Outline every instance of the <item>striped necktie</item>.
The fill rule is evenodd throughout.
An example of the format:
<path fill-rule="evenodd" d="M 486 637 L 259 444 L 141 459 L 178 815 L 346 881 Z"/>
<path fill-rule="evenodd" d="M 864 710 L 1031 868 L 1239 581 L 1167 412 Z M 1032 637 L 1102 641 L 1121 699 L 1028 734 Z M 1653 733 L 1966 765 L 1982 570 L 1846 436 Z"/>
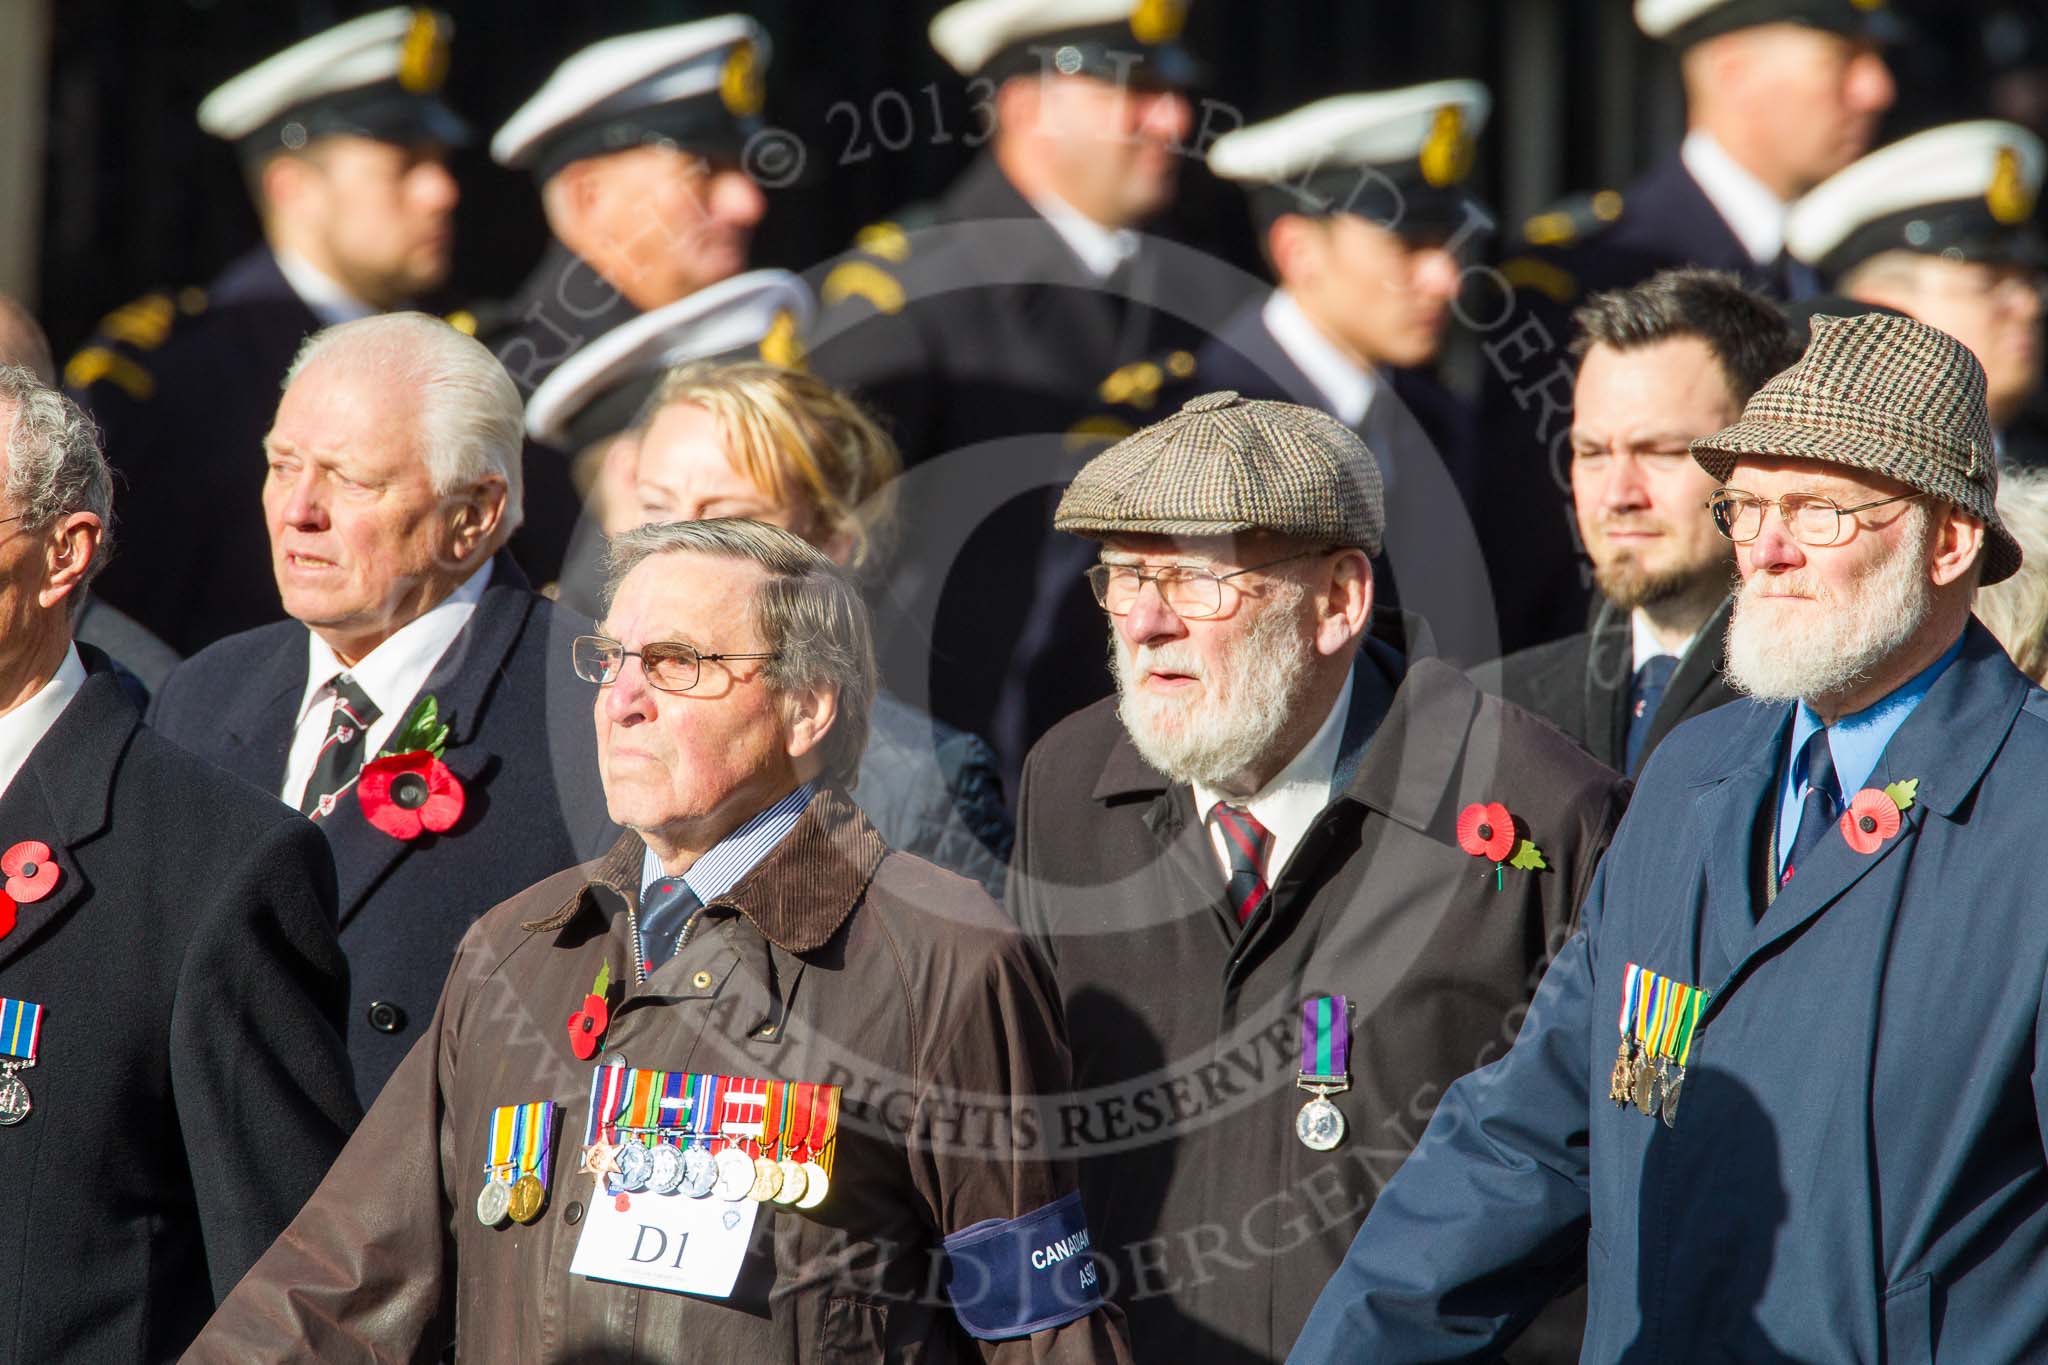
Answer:
<path fill-rule="evenodd" d="M 1263 869 L 1272 840 L 1272 834 L 1245 807 L 1219 802 L 1213 811 L 1223 833 L 1230 868 L 1227 885 L 1229 899 L 1240 925 L 1246 924 L 1266 899 L 1269 889 Z"/>
<path fill-rule="evenodd" d="M 367 729 L 382 715 L 362 687 L 345 671 L 330 682 L 334 700 L 322 746 L 304 790 L 300 810 L 317 821 L 331 813 L 340 795 L 355 781 L 363 765 Z"/>

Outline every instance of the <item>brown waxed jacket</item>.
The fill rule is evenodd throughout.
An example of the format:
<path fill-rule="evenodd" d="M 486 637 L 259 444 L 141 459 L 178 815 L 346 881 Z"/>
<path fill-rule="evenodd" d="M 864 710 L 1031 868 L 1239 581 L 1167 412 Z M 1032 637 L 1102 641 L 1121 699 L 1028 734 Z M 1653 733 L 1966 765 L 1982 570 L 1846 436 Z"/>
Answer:
<path fill-rule="evenodd" d="M 1064 1091 L 1070 1067 L 1058 1005 L 1011 925 L 978 885 L 886 848 L 846 795 L 825 787 L 768 857 L 708 908 L 675 957 L 636 986 L 627 905 L 638 889 L 643 845 L 629 834 L 606 857 L 548 879 L 493 910 L 464 939 L 430 1032 L 407 1058 L 305 1210 L 224 1303 L 188 1357 L 199 1360 L 436 1360 L 452 1333 L 462 1360 L 539 1362 L 660 1360 L 781 1361 L 1128 1360 L 1120 1316 L 1111 1308 L 1025 1338 L 981 1343 L 965 1335 L 940 1288 L 940 1237 L 986 1219 L 1011 1219 L 1048 1205 L 1076 1188 L 1071 1164 L 1043 1159 L 1036 1094 Z M 569 1270 L 595 1178 L 579 1170 L 593 1063 L 575 1060 L 565 1024 L 608 963 L 614 1003 L 602 1058 L 644 1067 L 842 1084 L 844 1105 L 830 1197 L 814 1211 L 763 1207 L 734 1294 L 719 1301 L 588 1279 Z M 474 1214 L 492 1109 L 545 1098 L 558 1103 L 548 1204 L 533 1225 L 482 1226 Z"/>

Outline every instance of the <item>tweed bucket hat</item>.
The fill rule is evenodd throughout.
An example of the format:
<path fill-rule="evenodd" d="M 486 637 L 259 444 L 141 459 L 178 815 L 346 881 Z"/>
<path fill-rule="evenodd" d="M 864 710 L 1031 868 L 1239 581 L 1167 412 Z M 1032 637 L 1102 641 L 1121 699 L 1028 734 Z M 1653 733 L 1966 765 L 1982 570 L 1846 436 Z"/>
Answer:
<path fill-rule="evenodd" d="M 1064 493 L 1055 516 L 1056 529 L 1094 538 L 1123 534 L 1210 536 L 1261 531 L 1380 553 L 1385 518 L 1379 465 L 1357 434 L 1320 410 L 1288 403 L 1245 399 L 1227 390 L 1194 397 L 1177 413 L 1116 443 L 1086 464 Z"/>
<path fill-rule="evenodd" d="M 1879 473 L 1949 503 L 1983 521 L 1987 530 L 1980 583 L 2000 582 L 2018 569 L 2022 551 L 1996 513 L 1997 465 L 1982 368 L 1967 347 L 1940 330 L 1907 317 L 1873 314 L 1848 318 L 1814 315 L 1810 342 L 1801 359 L 1757 390 L 1734 425 L 1690 443 L 1692 457 L 1716 480 L 1726 484 L 1739 456 L 1806 458 Z"/>

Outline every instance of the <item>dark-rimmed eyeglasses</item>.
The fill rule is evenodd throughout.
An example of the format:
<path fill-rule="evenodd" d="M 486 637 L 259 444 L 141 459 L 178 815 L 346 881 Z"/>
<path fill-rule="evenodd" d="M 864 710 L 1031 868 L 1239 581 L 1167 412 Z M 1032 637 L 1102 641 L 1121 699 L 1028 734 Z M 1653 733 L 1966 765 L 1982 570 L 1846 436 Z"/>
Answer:
<path fill-rule="evenodd" d="M 1260 571 L 1293 561 L 1317 557 L 1332 551 L 1319 550 L 1299 552 L 1222 574 L 1197 565 L 1167 565 L 1151 571 L 1138 564 L 1097 563 L 1085 572 L 1098 604 L 1112 616 L 1127 615 L 1148 582 L 1156 586 L 1165 605 L 1184 619 L 1202 619 L 1215 616 L 1223 608 L 1223 583 L 1245 574 Z"/>
<path fill-rule="evenodd" d="M 1793 492 L 1776 499 L 1765 499 L 1734 489 L 1717 490 L 1706 504 L 1721 535 L 1737 544 L 1749 544 L 1761 534 L 1766 509 L 1776 506 L 1791 535 L 1801 544 L 1812 547 L 1833 545 L 1840 536 L 1842 519 L 1864 511 L 1926 496 L 1918 491 L 1844 507 L 1827 497 Z"/>
<path fill-rule="evenodd" d="M 776 653 L 705 653 L 683 642 L 652 642 L 637 651 L 627 650 L 619 640 L 597 635 L 577 636 L 572 643 L 572 661 L 577 677 L 603 687 L 617 681 L 627 658 L 640 658 L 648 684 L 658 690 L 675 693 L 688 692 L 698 684 L 703 662 L 775 659 Z"/>

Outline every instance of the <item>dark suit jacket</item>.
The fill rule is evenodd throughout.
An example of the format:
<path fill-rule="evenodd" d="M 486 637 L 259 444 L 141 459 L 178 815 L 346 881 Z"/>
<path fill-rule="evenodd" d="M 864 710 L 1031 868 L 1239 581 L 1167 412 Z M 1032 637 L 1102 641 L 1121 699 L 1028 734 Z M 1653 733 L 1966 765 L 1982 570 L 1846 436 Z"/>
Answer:
<path fill-rule="evenodd" d="M 1381 467 L 1387 529 L 1382 553 L 1375 561 L 1375 601 L 1416 612 L 1430 623 L 1436 650 L 1448 659 L 1474 661 L 1498 652 L 1498 627 L 1481 587 L 1487 570 L 1470 512 L 1476 481 L 1473 417 L 1470 407 L 1424 369 L 1386 369 L 1378 372 L 1379 387 L 1358 431 Z M 1161 420 L 1193 395 L 1227 388 L 1252 399 L 1270 399 L 1323 408 L 1326 397 L 1273 337 L 1262 316 L 1265 297 L 1246 303 L 1196 354 L 1194 372 L 1167 390 L 1145 421 Z"/>
<path fill-rule="evenodd" d="M 16 927 L 0 941 L 0 995 L 45 1007 L 36 1065 L 19 1072 L 34 1101 L 29 1116 L 0 1134 L 0 1358 L 12 1361 L 131 1361 L 173 1359 L 315 1188 L 360 1116 L 341 1035 L 348 969 L 333 934 L 334 870 L 323 841 L 294 813 L 146 730 L 98 651 L 81 650 L 93 672 L 0 798 L 0 849 L 33 839 L 50 846 L 61 875 L 45 899 L 19 905 Z"/>
<path fill-rule="evenodd" d="M 130 615 L 182 655 L 189 655 L 217 639 L 283 617 L 272 571 L 261 493 L 265 469 L 261 443 L 274 418 L 284 376 L 300 344 L 321 322 L 287 283 L 269 249 L 259 246 L 236 260 L 203 291 L 148 296 L 116 312 L 66 368 L 67 390 L 89 410 L 103 432 L 106 456 L 116 473 L 116 552 L 94 583 L 94 593 Z"/>
<path fill-rule="evenodd" d="M 1629 614 L 1603 602 L 1592 631 L 1532 647 L 1472 671 L 1479 685 L 1547 719 L 1588 748 L 1602 763 L 1621 771 L 1626 750 L 1633 675 L 1633 649 Z M 1722 604 L 1682 659 L 1663 695 L 1632 777 L 1639 773 L 1660 741 L 1682 721 L 1735 700 L 1741 695 L 1722 675 L 1721 667 L 1732 599 Z"/>
<path fill-rule="evenodd" d="M 588 687 L 569 671 L 569 640 L 588 626 L 532 592 L 510 557 L 501 553 L 475 614 L 437 663 L 420 695 L 433 694 L 452 732 L 444 760 L 466 788 L 467 810 L 454 830 L 404 843 L 370 826 L 355 800 L 346 800 L 318 827 L 328 836 L 339 877 L 339 932 L 352 969 L 348 1043 L 366 1105 L 428 1023 L 461 934 L 490 906 L 615 839 L 601 791 Z M 293 620 L 223 641 L 180 666 L 159 694 L 150 718 L 166 735 L 274 795 L 281 785 L 307 669 L 307 629 Z"/>

